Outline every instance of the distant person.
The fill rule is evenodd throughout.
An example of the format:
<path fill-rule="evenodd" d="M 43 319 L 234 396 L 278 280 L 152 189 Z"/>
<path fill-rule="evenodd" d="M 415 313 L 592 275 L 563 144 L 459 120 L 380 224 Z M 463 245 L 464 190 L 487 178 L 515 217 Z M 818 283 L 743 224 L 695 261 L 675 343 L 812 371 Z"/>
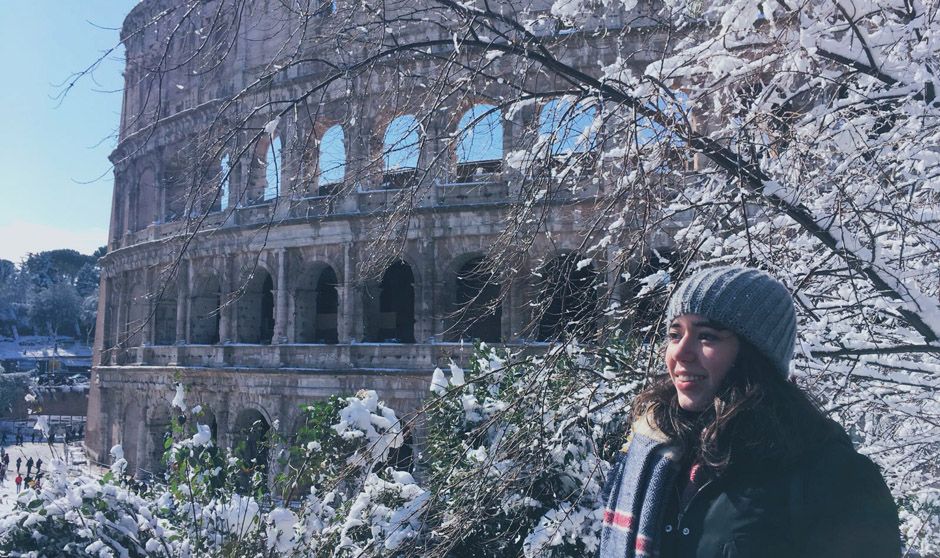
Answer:
<path fill-rule="evenodd" d="M 7 442 L 7 433 L 4 431 L 0 436 L 0 445 L 6 446 Z"/>
<path fill-rule="evenodd" d="M 41 458 L 39 458 L 36 463 L 36 470 L 38 476 L 40 473 L 43 462 Z"/>
<path fill-rule="evenodd" d="M 20 446 L 24 445 L 23 444 L 23 437 L 22 433 L 18 432 L 17 431 L 16 438 L 16 444 Z"/>
<path fill-rule="evenodd" d="M 16 466 L 17 474 L 19 475 L 21 467 L 22 459 L 21 457 L 18 457 L 15 462 Z"/>
<path fill-rule="evenodd" d="M 36 441 L 36 432 L 37 431 L 33 430 L 30 437 L 31 443 L 35 443 Z"/>
<path fill-rule="evenodd" d="M 21 489 L 23 481 L 23 478 L 18 473 L 16 477 L 15 476 L 16 493 L 19 493 Z"/>
<path fill-rule="evenodd" d="M 27 470 L 27 478 L 29 478 L 31 474 L 33 466 L 34 466 L 34 461 L 32 457 L 29 457 L 26 462 Z"/>

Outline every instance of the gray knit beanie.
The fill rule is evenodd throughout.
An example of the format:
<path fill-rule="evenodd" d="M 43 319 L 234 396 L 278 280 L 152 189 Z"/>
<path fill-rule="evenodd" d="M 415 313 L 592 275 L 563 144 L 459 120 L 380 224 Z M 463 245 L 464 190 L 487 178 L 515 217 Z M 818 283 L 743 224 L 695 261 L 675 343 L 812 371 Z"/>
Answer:
<path fill-rule="evenodd" d="M 676 288 L 671 297 L 667 310 L 667 325 L 676 317 L 685 314 L 699 314 L 727 328 L 752 345 L 770 360 L 785 378 L 789 372 L 789 363 L 793 355 L 796 335 L 796 317 L 792 296 L 785 286 L 767 273 L 755 269 L 739 267 L 717 267 L 697 271 Z"/>

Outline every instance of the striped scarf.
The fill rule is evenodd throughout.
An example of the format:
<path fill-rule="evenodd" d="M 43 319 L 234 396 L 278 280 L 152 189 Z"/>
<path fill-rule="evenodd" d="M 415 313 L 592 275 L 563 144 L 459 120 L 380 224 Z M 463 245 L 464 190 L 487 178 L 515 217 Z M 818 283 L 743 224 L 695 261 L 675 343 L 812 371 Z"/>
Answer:
<path fill-rule="evenodd" d="M 669 495 L 675 484 L 679 463 L 679 455 L 661 433 L 651 428 L 645 419 L 637 423 L 626 448 L 619 456 L 607 480 L 604 515 L 598 554 L 598 558 L 655 557 L 658 553 L 663 525 L 663 513 Z"/>

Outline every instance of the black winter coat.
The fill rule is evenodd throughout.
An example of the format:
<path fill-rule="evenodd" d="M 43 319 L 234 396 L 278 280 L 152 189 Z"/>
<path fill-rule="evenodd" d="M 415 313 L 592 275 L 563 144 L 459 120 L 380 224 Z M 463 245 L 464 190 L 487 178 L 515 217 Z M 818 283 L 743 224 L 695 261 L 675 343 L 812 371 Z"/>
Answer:
<path fill-rule="evenodd" d="M 795 466 L 786 466 L 758 460 L 746 465 L 731 467 L 722 475 L 705 484 L 686 505 L 684 510 L 679 510 L 678 488 L 667 509 L 661 558 L 814 558 L 879 558 L 898 557 L 901 553 L 897 510 L 892 497 L 877 467 L 868 459 L 855 451 L 848 437 L 840 427 L 834 425 L 833 433 Z"/>

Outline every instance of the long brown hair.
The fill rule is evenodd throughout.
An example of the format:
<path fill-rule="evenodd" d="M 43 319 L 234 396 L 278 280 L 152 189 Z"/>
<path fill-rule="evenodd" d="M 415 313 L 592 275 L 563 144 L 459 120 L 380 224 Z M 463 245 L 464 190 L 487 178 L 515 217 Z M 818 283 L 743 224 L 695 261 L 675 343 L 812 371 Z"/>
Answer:
<path fill-rule="evenodd" d="M 733 466 L 759 462 L 772 462 L 783 465 L 799 460 L 805 451 L 823 439 L 829 432 L 829 421 L 809 395 L 774 369 L 770 361 L 742 338 L 735 362 L 709 408 L 699 413 L 685 411 L 679 406 L 677 392 L 668 374 L 639 394 L 633 403 L 633 420 L 646 417 L 665 434 L 677 442 L 684 455 L 701 463 L 717 474 Z"/>

